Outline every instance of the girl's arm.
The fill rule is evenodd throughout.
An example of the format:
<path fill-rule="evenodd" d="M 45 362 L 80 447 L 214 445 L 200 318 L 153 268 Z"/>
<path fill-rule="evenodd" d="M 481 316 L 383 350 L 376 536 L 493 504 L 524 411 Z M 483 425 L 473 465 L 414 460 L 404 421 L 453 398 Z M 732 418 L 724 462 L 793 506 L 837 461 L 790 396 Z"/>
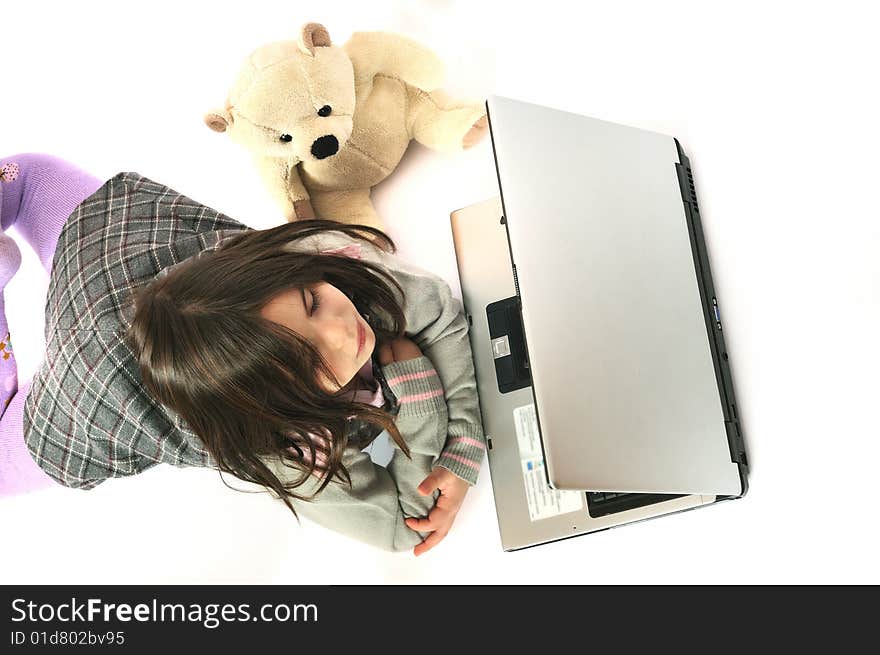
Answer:
<path fill-rule="evenodd" d="M 435 465 L 444 467 L 471 485 L 476 485 L 485 447 L 471 348 L 468 335 L 468 324 L 460 303 L 452 294 L 450 287 L 442 278 L 371 246 L 364 246 L 365 260 L 372 256 L 393 275 L 404 291 L 406 300 L 403 306 L 407 323 L 406 332 L 435 366 L 444 389 L 449 418 L 446 443 Z"/>
<path fill-rule="evenodd" d="M 384 550 L 397 552 L 412 549 L 431 533 L 415 531 L 406 526 L 405 519 L 412 517 L 419 518 L 426 516 L 434 505 L 438 494 L 422 496 L 416 488 L 429 473 L 443 446 L 447 431 L 447 410 L 440 381 L 428 357 L 422 356 L 416 359 L 394 362 L 381 368 L 399 403 L 396 424 L 411 451 L 411 461 L 392 440 L 394 452 L 387 468 L 374 463 L 368 454 L 351 445 L 344 450 L 343 461 L 351 477 L 352 487 L 337 479 L 332 480 L 312 501 L 292 501 L 297 513 L 327 528 Z M 272 458 L 264 461 L 284 483 L 301 474 L 282 465 L 279 458 Z M 313 475 L 308 481 L 295 489 L 297 494 L 308 496 L 317 491 L 322 481 Z"/>

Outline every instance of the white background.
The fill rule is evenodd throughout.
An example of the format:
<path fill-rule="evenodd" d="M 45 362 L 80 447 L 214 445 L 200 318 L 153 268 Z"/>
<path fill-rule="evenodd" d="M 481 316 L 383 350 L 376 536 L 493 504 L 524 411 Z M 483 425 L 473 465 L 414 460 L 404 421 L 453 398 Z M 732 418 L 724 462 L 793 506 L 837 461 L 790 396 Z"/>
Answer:
<path fill-rule="evenodd" d="M 306 522 L 301 529 L 285 507 L 265 494 L 230 491 L 215 472 L 159 466 L 137 477 L 107 481 L 91 492 L 55 488 L 0 500 L 0 581 L 7 583 L 538 583 L 879 582 L 877 512 L 878 426 L 878 176 L 877 21 L 861 3 L 836 3 L 823 10 L 804 3 L 573 3 L 544 1 L 539 3 L 397 2 L 293 2 L 4 3 L 0 18 L 0 154 L 45 151 L 73 160 L 103 179 L 121 171 L 137 171 L 257 228 L 281 222 L 244 151 L 203 125 L 202 114 L 220 105 L 242 59 L 260 43 L 295 38 L 303 22 L 322 22 L 339 45 L 355 30 L 387 30 L 408 34 L 433 48 L 447 62 L 448 91 L 477 100 L 492 92 L 677 136 L 692 160 L 752 467 L 750 493 L 742 500 L 513 553 L 501 551 L 487 463 L 446 540 L 423 557 L 384 553 Z M 459 294 L 448 216 L 451 211 L 496 194 L 490 144 L 486 141 L 470 152 L 443 157 L 414 143 L 396 172 L 373 195 L 401 254 L 445 277 Z M 22 380 L 40 365 L 45 273 L 25 246 L 23 268 L 7 289 L 7 305 Z"/>

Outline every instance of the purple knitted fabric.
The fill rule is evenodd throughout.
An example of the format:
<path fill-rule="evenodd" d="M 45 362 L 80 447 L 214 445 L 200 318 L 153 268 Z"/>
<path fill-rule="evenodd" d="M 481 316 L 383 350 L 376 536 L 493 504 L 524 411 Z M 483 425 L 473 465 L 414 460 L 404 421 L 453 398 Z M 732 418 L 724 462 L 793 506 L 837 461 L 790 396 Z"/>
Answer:
<path fill-rule="evenodd" d="M 0 221 L 3 231 L 13 225 L 21 237 L 33 248 L 47 272 L 51 272 L 51 266 L 57 240 L 68 217 L 78 205 L 102 186 L 103 182 L 72 164 L 53 156 L 29 153 L 0 158 Z M 30 379 L 19 386 L 2 296 L 2 290 L 18 268 L 21 256 L 13 240 L 0 234 L 0 341 L 4 344 L 0 349 L 0 465 L 0 497 L 32 491 L 57 484 L 37 466 L 26 447 L 23 436 L 23 408 L 30 385 Z"/>

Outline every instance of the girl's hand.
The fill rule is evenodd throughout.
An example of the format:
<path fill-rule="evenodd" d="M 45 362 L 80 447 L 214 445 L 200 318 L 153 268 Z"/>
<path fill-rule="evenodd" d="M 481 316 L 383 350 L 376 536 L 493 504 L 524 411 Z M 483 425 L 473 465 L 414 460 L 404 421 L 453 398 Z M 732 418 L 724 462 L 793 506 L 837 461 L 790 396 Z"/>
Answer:
<path fill-rule="evenodd" d="M 429 495 L 436 489 L 440 489 L 440 495 L 435 505 L 426 518 L 419 519 L 409 518 L 404 521 L 410 529 L 420 532 L 433 532 L 423 542 L 415 547 L 413 551 L 414 555 L 418 556 L 426 552 L 443 540 L 450 530 L 457 514 L 469 489 L 470 485 L 443 467 L 435 466 L 429 476 L 418 486 L 419 493 L 423 495 Z"/>
<path fill-rule="evenodd" d="M 394 340 L 389 343 L 384 343 L 379 346 L 378 355 L 380 365 L 385 366 L 396 361 L 403 361 L 417 358 L 422 356 L 422 351 L 413 341 L 406 337 L 402 337 Z"/>

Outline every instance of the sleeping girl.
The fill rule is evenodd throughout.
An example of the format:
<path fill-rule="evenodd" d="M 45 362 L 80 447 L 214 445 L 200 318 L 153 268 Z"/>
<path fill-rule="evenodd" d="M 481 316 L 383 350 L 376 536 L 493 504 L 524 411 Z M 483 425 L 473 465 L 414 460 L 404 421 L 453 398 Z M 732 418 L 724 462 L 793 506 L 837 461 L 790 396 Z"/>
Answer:
<path fill-rule="evenodd" d="M 393 240 L 374 228 L 311 219 L 257 231 L 137 173 L 121 173 L 103 182 L 69 163 L 48 155 L 24 154 L 0 160 L 0 222 L 4 231 L 11 226 L 34 248 L 50 276 L 46 302 L 46 354 L 33 380 L 18 384 L 11 339 L 0 299 L 0 410 L 0 497 L 58 484 L 89 490 L 107 478 L 137 474 L 157 464 L 210 467 L 261 486 L 295 514 L 384 550 L 426 552 L 446 536 L 470 486 L 475 484 L 485 449 L 466 319 L 443 279 L 396 258 Z M 0 233 L 0 291 L 17 270 L 21 256 L 11 237 Z M 385 429 L 395 447 L 387 468 L 374 463 L 365 448 Z"/>

